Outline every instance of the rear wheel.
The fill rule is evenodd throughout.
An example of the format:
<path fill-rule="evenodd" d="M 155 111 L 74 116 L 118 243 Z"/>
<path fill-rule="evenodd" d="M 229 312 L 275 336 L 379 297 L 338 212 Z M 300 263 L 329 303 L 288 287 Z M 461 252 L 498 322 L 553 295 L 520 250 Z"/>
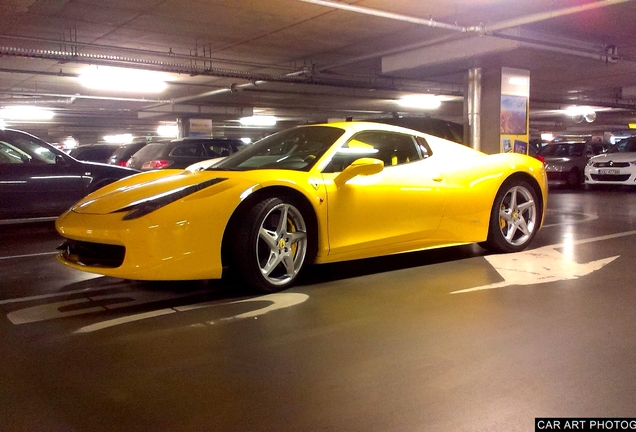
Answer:
<path fill-rule="evenodd" d="M 541 213 L 537 196 L 533 188 L 526 181 L 513 179 L 505 182 L 497 193 L 491 213 L 488 238 L 482 246 L 500 252 L 517 252 L 526 248 L 536 234 L 540 224 Z"/>
<path fill-rule="evenodd" d="M 299 205 L 294 204 L 293 200 L 282 198 L 267 198 L 250 209 L 247 213 L 237 233 L 232 249 L 233 263 L 238 276 L 252 288 L 265 292 L 275 292 L 283 290 L 291 286 L 297 279 L 306 262 L 309 248 L 306 222 Z"/>

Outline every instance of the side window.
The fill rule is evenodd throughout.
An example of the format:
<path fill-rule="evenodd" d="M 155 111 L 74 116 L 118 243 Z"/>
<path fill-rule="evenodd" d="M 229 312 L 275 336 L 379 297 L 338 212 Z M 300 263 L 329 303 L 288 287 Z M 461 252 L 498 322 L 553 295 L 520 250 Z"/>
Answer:
<path fill-rule="evenodd" d="M 215 158 L 220 157 L 229 156 L 232 152 L 228 144 L 220 143 L 222 144 L 211 144 L 207 146 L 207 150 L 208 156 Z"/>
<path fill-rule="evenodd" d="M 340 172 L 358 158 L 369 157 L 379 159 L 383 161 L 386 167 L 398 165 L 422 159 L 422 156 L 419 149 L 420 145 L 413 136 L 409 135 L 392 132 L 378 131 L 366 131 L 355 135 L 339 149 L 323 172 Z"/>
<path fill-rule="evenodd" d="M 13 142 L 0 141 L 0 151 L 3 155 L 1 159 L 4 163 L 24 163 L 47 164 L 55 164 L 55 154 L 48 148 L 33 140 L 26 138 L 18 137 L 18 139 L 11 141 Z M 12 162 L 5 162 L 9 160 Z"/>
<path fill-rule="evenodd" d="M 19 164 L 27 162 L 32 158 L 29 155 L 8 143 L 0 141 L 0 163 L 7 164 Z"/>
<path fill-rule="evenodd" d="M 195 144 L 183 144 L 185 145 L 180 145 L 176 147 L 171 151 L 170 155 L 180 157 L 201 157 L 205 155 L 202 146 Z"/>

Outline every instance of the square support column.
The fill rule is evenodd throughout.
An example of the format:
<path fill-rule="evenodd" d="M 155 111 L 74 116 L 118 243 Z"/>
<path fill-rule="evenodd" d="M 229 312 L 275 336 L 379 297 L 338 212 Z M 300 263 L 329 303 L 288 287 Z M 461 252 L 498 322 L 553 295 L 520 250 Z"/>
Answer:
<path fill-rule="evenodd" d="M 471 70 L 468 75 L 466 106 L 468 125 L 467 141 L 472 147 L 489 154 L 511 151 L 528 154 L 529 132 L 529 71 L 517 69 L 506 68 L 496 69 L 485 69 Z"/>

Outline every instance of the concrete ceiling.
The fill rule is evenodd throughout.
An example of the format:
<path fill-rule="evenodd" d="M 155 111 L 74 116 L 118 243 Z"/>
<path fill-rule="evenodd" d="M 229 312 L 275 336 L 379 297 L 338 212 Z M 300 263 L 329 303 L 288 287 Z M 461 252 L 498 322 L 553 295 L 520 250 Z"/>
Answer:
<path fill-rule="evenodd" d="M 283 120 L 278 127 L 337 118 L 367 118 L 399 114 L 424 115 L 424 111 L 408 111 L 395 104 L 398 97 L 411 93 L 443 94 L 451 96 L 433 116 L 463 122 L 463 99 L 467 69 L 475 67 L 491 68 L 505 66 L 531 71 L 531 126 L 534 131 L 551 130 L 593 131 L 626 128 L 628 122 L 636 122 L 636 0 L 356 0 L 0 0 L 0 106 L 34 104 L 54 109 L 57 115 L 48 123 L 7 125 L 31 131 L 53 142 L 71 134 L 84 142 L 97 140 L 105 133 L 153 134 L 160 122 L 173 122 L 177 118 L 211 118 L 216 135 L 259 137 L 272 129 L 244 129 L 236 120 L 252 113 L 274 114 Z M 88 63 L 165 71 L 173 77 L 166 91 L 151 96 L 121 92 L 99 92 L 82 87 L 75 77 Z M 577 125 L 556 110 L 574 103 L 610 108 L 599 112 L 595 123 Z"/>

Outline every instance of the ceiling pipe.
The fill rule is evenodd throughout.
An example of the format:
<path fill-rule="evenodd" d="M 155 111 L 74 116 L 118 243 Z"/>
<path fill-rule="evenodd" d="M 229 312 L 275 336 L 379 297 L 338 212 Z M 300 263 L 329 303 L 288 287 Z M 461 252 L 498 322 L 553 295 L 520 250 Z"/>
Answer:
<path fill-rule="evenodd" d="M 44 92 L 14 91 L 0 91 L 0 94 L 5 95 L 28 96 L 47 97 L 77 99 L 108 100 L 107 101 L 136 102 L 147 103 L 151 102 L 164 103 L 169 103 L 170 100 L 140 98 L 109 97 L 105 96 L 95 96 L 76 94 L 42 93 Z"/>
<path fill-rule="evenodd" d="M 380 77 L 366 77 L 350 76 L 344 77 L 336 75 L 326 76 L 318 78 L 313 76 L 311 68 L 307 68 L 282 75 L 274 75 L 215 68 L 205 68 L 194 66 L 186 66 L 181 64 L 152 61 L 116 56 L 86 53 L 70 53 L 62 51 L 57 51 L 0 46 L 0 56 L 11 56 L 43 59 L 86 64 L 112 65 L 181 74 L 209 76 L 238 79 L 249 81 L 246 86 L 268 82 L 288 83 L 368 89 L 398 90 L 397 85 L 422 87 L 422 82 L 416 81 L 401 80 L 396 85 L 396 80 Z M 73 77 L 73 75 L 47 71 L 41 74 Z M 5 70 L 15 73 L 28 73 L 27 70 Z M 386 81 L 369 83 L 369 79 Z M 210 96 L 207 91 L 200 97 Z M 40 71 L 33 71 L 32 74 L 40 74 Z M 237 85 L 236 89 L 242 88 Z"/>
<path fill-rule="evenodd" d="M 526 24 L 528 24 L 558 17 L 597 9 L 610 6 L 629 2 L 633 0 L 600 0 L 598 1 L 553 11 L 542 12 L 499 22 L 491 25 L 484 26 L 484 32 L 486 33 L 493 32 Z"/>
<path fill-rule="evenodd" d="M 396 54 L 445 42 L 462 38 L 469 34 L 490 35 L 494 37 L 505 37 L 495 32 L 506 29 L 567 15 L 583 12 L 632 1 L 634 0 L 600 0 L 595 2 L 553 11 L 542 12 L 511 19 L 488 25 L 482 25 L 465 27 L 404 15 L 385 12 L 369 8 L 351 5 L 328 0 L 299 0 L 299 1 L 381 17 L 422 25 L 450 30 L 460 33 L 462 35 L 449 35 L 436 39 L 375 53 L 348 59 L 344 61 L 324 66 L 318 67 L 318 71 L 324 71 L 388 55 Z M 545 43 L 541 45 L 550 46 Z M 590 54 L 585 52 L 586 56 Z"/>
<path fill-rule="evenodd" d="M 461 32 L 476 31 L 472 28 L 469 28 L 456 25 L 439 22 L 432 19 L 426 19 L 394 13 L 386 12 L 375 9 L 344 3 L 326 0 L 300 0 L 302 2 L 325 6 L 378 17 L 392 19 L 405 22 L 432 27 Z"/>
<path fill-rule="evenodd" d="M 633 0 L 601 0 L 586 4 L 553 11 L 542 12 L 499 22 L 491 25 L 461 26 L 436 21 L 431 18 L 427 19 L 382 11 L 375 9 L 364 7 L 328 0 L 300 0 L 298 1 L 340 9 L 385 18 L 416 24 L 423 25 L 464 33 L 475 33 L 484 34 L 522 25 L 536 22 L 561 16 L 573 14 L 628 2 Z"/>

